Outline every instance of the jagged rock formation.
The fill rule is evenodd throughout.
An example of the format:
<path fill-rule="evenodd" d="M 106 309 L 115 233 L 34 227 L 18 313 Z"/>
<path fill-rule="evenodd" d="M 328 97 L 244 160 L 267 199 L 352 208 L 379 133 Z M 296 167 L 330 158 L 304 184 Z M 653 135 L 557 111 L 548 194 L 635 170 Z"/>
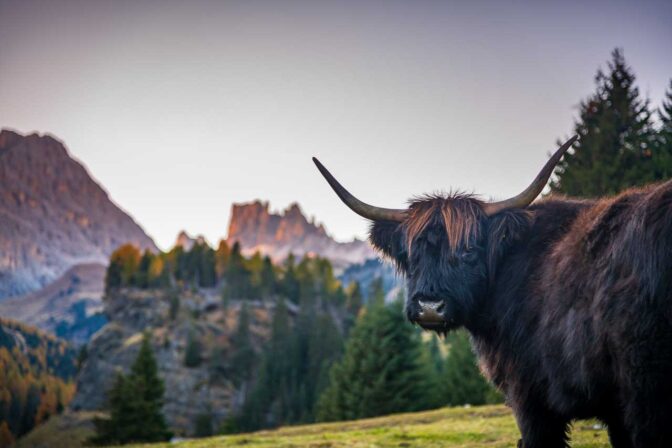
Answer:
<path fill-rule="evenodd" d="M 63 338 L 77 345 L 85 344 L 94 332 L 101 328 L 105 321 L 102 312 L 102 300 L 106 267 L 101 264 L 93 263 L 73 266 L 60 277 L 40 290 L 30 293 L 25 296 L 10 298 L 0 302 L 0 315 L 14 319 L 39 328 Z"/>
<path fill-rule="evenodd" d="M 200 235 L 193 237 L 186 232 L 187 231 L 182 230 L 178 235 L 175 242 L 174 247 L 181 247 L 185 251 L 190 251 L 195 244 L 206 244 L 207 242 L 204 236 Z"/>
<path fill-rule="evenodd" d="M 197 416 L 206 414 L 211 415 L 214 427 L 219 427 L 227 416 L 242 405 L 243 396 L 227 378 L 212 375 L 213 362 L 225 362 L 231 348 L 231 337 L 237 328 L 240 303 L 231 303 L 225 309 L 215 291 L 181 292 L 176 296 L 171 291 L 122 289 L 108 294 L 104 299 L 105 313 L 109 321 L 88 343 L 88 356 L 77 378 L 77 393 L 71 404 L 72 412 L 100 410 L 105 404 L 105 393 L 111 386 L 117 372 L 127 372 L 137 355 L 144 332 L 149 333 L 161 376 L 166 384 L 163 411 L 170 426 L 178 435 L 193 435 Z M 250 329 L 255 349 L 258 353 L 269 335 L 273 303 L 247 302 L 250 312 Z M 197 367 L 185 367 L 185 355 L 190 337 L 196 337 L 201 345 L 202 360 Z M 171 316 L 171 302 L 179 297 L 180 309 Z"/>
<path fill-rule="evenodd" d="M 55 280 L 74 265 L 86 263 L 106 264 L 112 251 L 121 244 L 131 242 L 141 247 L 156 250 L 154 242 L 133 219 L 112 202 L 105 191 L 94 181 L 83 166 L 71 158 L 63 144 L 51 136 L 34 134 L 25 136 L 3 129 L 0 133 L 0 233 L 0 299 L 32 292 Z"/>
<path fill-rule="evenodd" d="M 231 244 L 238 240 L 245 254 L 250 254 L 258 251 L 276 260 L 281 260 L 285 258 L 291 253 L 298 256 L 309 255 L 317 255 L 329 258 L 334 266 L 341 269 L 353 263 L 360 263 L 369 258 L 374 258 L 375 254 L 367 242 L 354 239 L 352 242 L 342 243 L 336 241 L 328 235 L 323 225 L 307 220 L 296 202 L 279 214 L 270 213 L 268 202 L 255 201 L 250 203 L 240 204 L 233 204 L 232 209 L 227 241 Z"/>

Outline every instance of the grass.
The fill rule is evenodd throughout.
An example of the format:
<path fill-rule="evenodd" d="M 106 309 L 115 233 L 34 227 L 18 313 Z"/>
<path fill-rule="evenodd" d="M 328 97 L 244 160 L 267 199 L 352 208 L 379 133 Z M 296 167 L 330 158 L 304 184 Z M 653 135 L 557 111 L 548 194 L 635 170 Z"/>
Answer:
<path fill-rule="evenodd" d="M 516 445 L 519 435 L 513 416 L 508 408 L 498 405 L 467 408 L 447 408 L 431 411 L 395 415 L 355 421 L 282 427 L 278 429 L 231 436 L 221 436 L 185 441 L 178 444 L 157 444 L 140 446 L 155 448 L 174 446 L 189 448 L 240 447 L 248 448 L 289 447 L 333 448 L 344 447 L 419 447 L 508 448 Z M 610 447 L 605 429 L 594 429 L 594 421 L 581 421 L 574 424 L 571 447 L 589 448 Z"/>
<path fill-rule="evenodd" d="M 85 441 L 94 434 L 92 421 L 94 417 L 102 415 L 96 412 L 67 412 L 65 414 L 54 416 L 45 423 L 37 427 L 24 437 L 18 440 L 15 448 L 74 448 L 84 446 Z"/>

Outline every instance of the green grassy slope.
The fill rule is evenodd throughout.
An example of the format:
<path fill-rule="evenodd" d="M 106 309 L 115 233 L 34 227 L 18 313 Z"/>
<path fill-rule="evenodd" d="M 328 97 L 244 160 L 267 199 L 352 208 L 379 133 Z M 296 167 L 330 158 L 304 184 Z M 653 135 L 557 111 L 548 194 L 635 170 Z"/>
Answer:
<path fill-rule="evenodd" d="M 268 447 L 312 447 L 316 448 L 349 447 L 493 447 L 501 448 L 516 446 L 519 435 L 513 416 L 508 408 L 499 405 L 468 408 L 445 408 L 433 411 L 395 415 L 370 419 L 345 422 L 286 427 L 271 431 L 264 431 L 233 436 L 224 436 L 188 441 L 179 444 L 147 445 L 153 448 L 175 446 L 194 448 L 210 448 L 228 446 L 243 446 L 247 448 Z M 609 447 L 606 431 L 602 429 L 594 429 L 595 422 L 582 421 L 575 424 L 572 433 L 572 447 L 590 448 Z"/>

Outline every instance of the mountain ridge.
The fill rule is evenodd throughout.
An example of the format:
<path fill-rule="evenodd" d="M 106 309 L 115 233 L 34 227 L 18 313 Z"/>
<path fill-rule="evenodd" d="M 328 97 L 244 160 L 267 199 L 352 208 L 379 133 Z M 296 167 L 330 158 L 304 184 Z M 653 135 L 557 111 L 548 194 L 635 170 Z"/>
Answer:
<path fill-rule="evenodd" d="M 111 200 L 108 193 L 92 177 L 83 164 L 72 158 L 63 143 L 51 135 L 34 133 L 23 135 L 4 128 L 0 133 L 0 214 L 4 223 L 0 229 L 0 299 L 26 294 L 42 288 L 62 275 L 73 265 L 85 263 L 106 264 L 109 256 L 116 247 L 129 241 L 143 248 L 157 250 L 155 243 L 133 218 Z"/>

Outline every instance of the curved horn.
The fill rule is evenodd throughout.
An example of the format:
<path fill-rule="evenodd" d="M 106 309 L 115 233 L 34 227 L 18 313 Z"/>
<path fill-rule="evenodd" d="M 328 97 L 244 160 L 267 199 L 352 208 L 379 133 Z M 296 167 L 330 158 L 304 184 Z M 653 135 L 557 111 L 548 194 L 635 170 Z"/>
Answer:
<path fill-rule="evenodd" d="M 488 203 L 484 205 L 484 210 L 487 216 L 493 215 L 503 210 L 513 208 L 520 208 L 528 206 L 541 192 L 545 186 L 559 160 L 578 138 L 578 135 L 575 135 L 562 145 L 547 162 L 531 184 L 522 192 L 516 196 L 502 201 Z"/>
<path fill-rule="evenodd" d="M 406 210 L 400 209 L 392 209 L 376 207 L 365 203 L 355 197 L 345 189 L 314 156 L 312 159 L 320 172 L 325 178 L 329 184 L 343 202 L 352 210 L 359 215 L 365 218 L 376 221 L 383 220 L 401 222 L 405 219 Z"/>

